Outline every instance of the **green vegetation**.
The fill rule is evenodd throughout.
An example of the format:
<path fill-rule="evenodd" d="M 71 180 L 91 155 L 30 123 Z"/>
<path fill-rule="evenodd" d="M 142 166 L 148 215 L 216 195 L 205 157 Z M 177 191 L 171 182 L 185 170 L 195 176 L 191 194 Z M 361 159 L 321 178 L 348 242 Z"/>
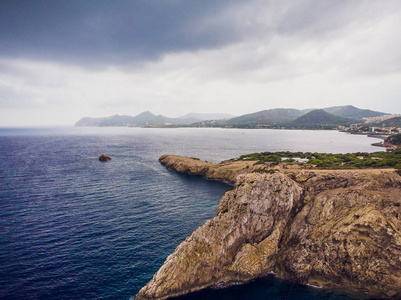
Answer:
<path fill-rule="evenodd" d="M 397 135 L 392 135 L 387 138 L 386 141 L 387 142 L 389 142 L 395 145 L 401 145 L 401 134 L 395 134 Z"/>
<path fill-rule="evenodd" d="M 277 165 L 280 161 L 281 163 L 281 156 L 277 155 L 273 152 L 265 152 L 261 153 L 255 153 L 241 156 L 238 160 L 242 160 L 247 161 L 247 160 L 252 161 L 256 161 L 254 165 L 260 164 L 264 164 L 269 161 L 270 165 Z"/>
<path fill-rule="evenodd" d="M 362 152 L 342 154 L 319 153 L 305 152 L 291 152 L 287 151 L 277 152 L 268 152 L 254 153 L 240 156 L 237 160 L 246 161 L 256 161 L 254 165 L 259 164 L 275 165 L 282 161 L 293 163 L 297 158 L 308 159 L 307 164 L 316 166 L 318 168 L 333 168 L 337 169 L 358 168 L 390 168 L 401 169 L 401 149 L 390 152 L 378 152 L 370 153 Z M 401 144 L 401 134 L 399 138 Z"/>

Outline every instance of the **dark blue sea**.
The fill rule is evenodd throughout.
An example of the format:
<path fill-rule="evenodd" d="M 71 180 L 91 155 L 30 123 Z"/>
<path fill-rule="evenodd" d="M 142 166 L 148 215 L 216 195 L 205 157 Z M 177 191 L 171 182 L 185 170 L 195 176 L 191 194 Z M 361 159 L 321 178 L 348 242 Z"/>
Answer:
<path fill-rule="evenodd" d="M 152 277 L 170 253 L 193 231 L 214 215 L 220 198 L 231 187 L 225 184 L 207 181 L 201 178 L 179 175 L 165 169 L 158 161 L 159 156 L 166 153 L 184 155 L 217 162 L 251 152 L 284 150 L 340 153 L 363 151 L 372 152 L 381 150 L 370 145 L 375 139 L 331 131 L 252 130 L 226 129 L 153 129 L 131 128 L 71 128 L 0 128 L 0 299 L 131 299 Z M 288 283 L 270 275 L 245 285 L 203 292 L 183 298 L 188 300 L 203 299 L 355 299 L 360 296 Z M 103 152 L 114 158 L 106 163 L 99 162 L 98 155 Z"/>

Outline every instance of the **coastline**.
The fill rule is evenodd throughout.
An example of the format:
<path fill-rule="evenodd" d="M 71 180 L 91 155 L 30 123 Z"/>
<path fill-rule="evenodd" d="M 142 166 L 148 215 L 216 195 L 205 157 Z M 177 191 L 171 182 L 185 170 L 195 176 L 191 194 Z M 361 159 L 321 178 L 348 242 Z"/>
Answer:
<path fill-rule="evenodd" d="M 391 151 L 401 148 L 401 145 L 397 145 L 387 142 L 384 140 L 382 142 L 374 143 L 371 144 L 372 146 L 383 147 L 387 150 L 385 151 Z"/>
<path fill-rule="evenodd" d="M 400 296 L 401 284 L 396 278 L 401 272 L 401 263 L 389 263 L 401 255 L 401 235 L 398 230 L 385 233 L 384 229 L 390 221 L 392 228 L 401 228 L 401 223 L 398 219 L 399 202 L 401 197 L 401 178 L 391 169 L 314 170 L 288 169 L 283 168 L 270 174 L 255 173 L 254 161 L 241 165 L 228 163 L 213 164 L 186 157 L 163 155 L 160 160 L 168 169 L 190 175 L 199 175 L 211 180 L 226 180 L 234 184 L 234 188 L 222 197 L 214 219 L 209 220 L 177 247 L 153 278 L 138 294 L 135 299 L 165 299 L 173 296 L 182 295 L 209 287 L 220 286 L 235 282 L 244 283 L 271 272 L 284 279 L 299 283 L 323 287 L 337 287 L 387 297 Z M 380 250 L 385 243 L 389 251 Z M 347 263 L 348 257 L 353 257 L 352 261 Z M 365 259 L 371 262 L 366 267 Z M 350 279 L 358 277 L 358 281 Z"/>

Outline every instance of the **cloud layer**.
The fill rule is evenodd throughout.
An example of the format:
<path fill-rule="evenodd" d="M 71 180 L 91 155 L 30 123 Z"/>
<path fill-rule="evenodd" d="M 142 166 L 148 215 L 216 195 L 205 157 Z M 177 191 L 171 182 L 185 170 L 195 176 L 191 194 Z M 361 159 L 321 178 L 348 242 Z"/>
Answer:
<path fill-rule="evenodd" d="M 396 37 L 401 36 L 401 1 L 307 1 L 208 1 L 88 1 L 6 1 L 0 2 L 0 107 L 0 125 L 72 124 L 82 116 L 106 116 L 116 113 L 134 115 L 146 110 L 175 117 L 190 112 L 226 112 L 238 115 L 276 107 L 308 108 L 350 104 L 360 107 L 401 114 L 401 41 Z"/>

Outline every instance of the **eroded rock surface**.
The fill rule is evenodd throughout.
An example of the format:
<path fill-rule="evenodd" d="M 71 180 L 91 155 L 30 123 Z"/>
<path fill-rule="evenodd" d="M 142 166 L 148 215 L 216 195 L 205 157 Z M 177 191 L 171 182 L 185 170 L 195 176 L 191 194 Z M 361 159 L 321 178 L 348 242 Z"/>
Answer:
<path fill-rule="evenodd" d="M 204 176 L 210 179 L 225 181 L 234 184 L 235 188 L 222 197 L 215 217 L 200 227 L 176 248 L 150 282 L 137 294 L 136 299 L 164 299 L 209 287 L 235 282 L 245 282 L 269 272 L 274 272 L 283 278 L 302 283 L 323 286 L 336 286 L 391 297 L 401 297 L 401 177 L 391 170 L 325 170 L 277 172 L 273 174 L 250 173 L 253 167 L 236 163 L 213 164 L 176 156 L 162 156 L 159 160 L 170 169 L 183 173 Z"/>
<path fill-rule="evenodd" d="M 305 172 L 313 176 L 304 185 L 304 204 L 301 211 L 294 217 L 288 227 L 281 244 L 281 249 L 275 269 L 276 274 L 293 281 L 321 286 L 342 286 L 375 294 L 399 298 L 401 294 L 401 236 L 400 232 L 401 224 L 401 177 L 391 171 L 367 170 L 357 170 L 355 171 L 325 171 Z"/>

